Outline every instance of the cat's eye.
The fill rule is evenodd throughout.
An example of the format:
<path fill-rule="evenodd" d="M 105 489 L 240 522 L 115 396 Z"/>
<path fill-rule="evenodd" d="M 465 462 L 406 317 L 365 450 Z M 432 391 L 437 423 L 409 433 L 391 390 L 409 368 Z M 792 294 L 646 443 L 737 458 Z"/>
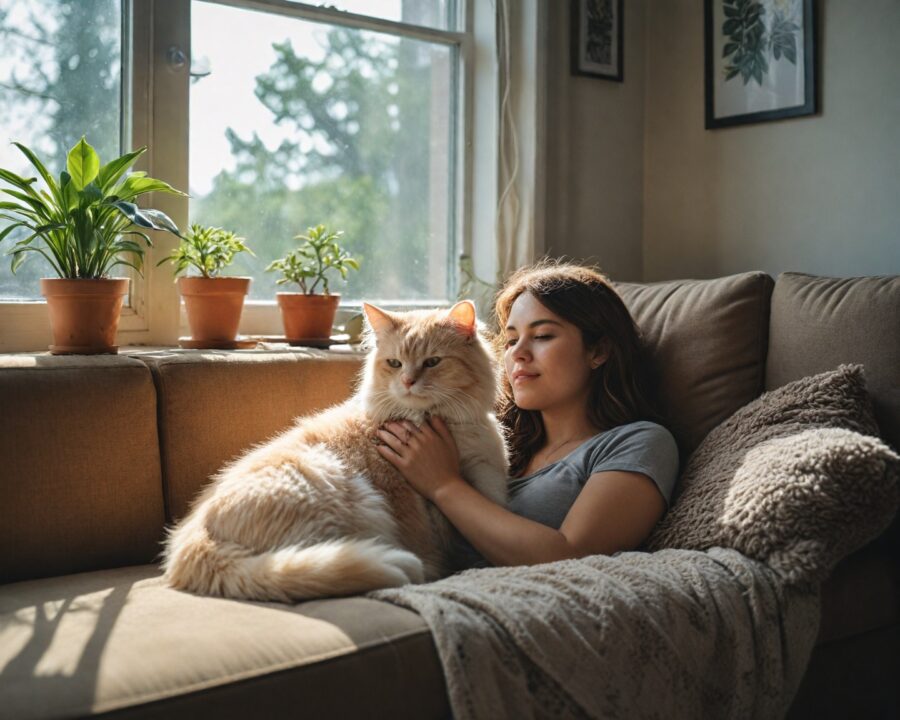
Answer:
<path fill-rule="evenodd" d="M 429 357 L 423 361 L 423 366 L 427 368 L 431 368 L 437 365 L 441 361 L 441 357 Z"/>
<path fill-rule="evenodd" d="M 399 368 L 403 365 L 402 364 L 399 360 L 391 358 L 392 359 L 387 359 L 386 361 L 389 366 L 393 368 Z"/>

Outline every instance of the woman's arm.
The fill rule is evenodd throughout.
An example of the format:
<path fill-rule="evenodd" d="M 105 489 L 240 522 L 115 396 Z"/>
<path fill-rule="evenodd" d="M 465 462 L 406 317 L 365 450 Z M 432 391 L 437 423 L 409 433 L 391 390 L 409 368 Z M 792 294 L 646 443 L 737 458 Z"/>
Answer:
<path fill-rule="evenodd" d="M 397 423 L 391 423 L 379 435 L 386 444 L 379 447 L 379 453 L 397 467 L 414 488 L 435 504 L 448 519 L 479 552 L 494 565 L 523 565 L 636 548 L 646 537 L 664 513 L 664 500 L 652 480 L 639 473 L 613 471 L 594 474 L 587 482 L 558 530 L 517 515 L 490 501 L 462 479 L 455 444 L 449 431 L 438 417 L 417 430 Z"/>

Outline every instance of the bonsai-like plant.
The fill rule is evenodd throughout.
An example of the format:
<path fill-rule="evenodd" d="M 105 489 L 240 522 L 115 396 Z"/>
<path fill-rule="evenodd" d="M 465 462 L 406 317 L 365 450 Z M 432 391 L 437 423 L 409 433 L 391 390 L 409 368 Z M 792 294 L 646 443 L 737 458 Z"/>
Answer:
<path fill-rule="evenodd" d="M 7 169 L 0 168 L 0 178 L 13 187 L 1 190 L 14 200 L 0 201 L 0 218 L 12 221 L 0 234 L 0 242 L 18 227 L 26 228 L 31 234 L 17 242 L 7 253 L 12 255 L 11 268 L 14 274 L 33 252 L 44 256 L 61 279 L 93 279 L 107 277 L 111 269 L 118 265 L 127 265 L 141 272 L 145 246 L 153 246 L 149 236 L 139 228 L 168 231 L 178 236 L 178 228 L 166 214 L 158 210 L 140 208 L 132 201 L 149 191 L 186 195 L 162 181 L 149 177 L 143 172 L 134 172 L 122 179 L 125 172 L 147 148 L 143 147 L 101 166 L 99 156 L 83 137 L 68 153 L 66 168 L 56 180 L 32 151 L 21 143 L 14 143 L 44 180 L 47 189 L 39 191 L 33 186 L 37 178 L 25 178 Z"/>
<path fill-rule="evenodd" d="M 176 277 L 192 267 L 199 271 L 202 277 L 207 278 L 219 277 L 219 273 L 233 262 L 235 254 L 246 252 L 255 257 L 254 253 L 245 243 L 245 238 L 239 237 L 233 232 L 216 227 L 205 227 L 195 223 L 190 226 L 190 231 L 181 236 L 181 242 L 170 255 L 160 261 L 158 265 L 168 261 L 174 264 L 174 273 Z"/>
<path fill-rule="evenodd" d="M 274 261 L 266 268 L 266 272 L 280 271 L 283 276 L 276 280 L 276 284 L 298 283 L 302 293 L 309 295 L 316 294 L 316 290 L 321 282 L 323 295 L 330 295 L 328 273 L 337 271 L 343 279 L 347 278 L 349 269 L 359 270 L 359 262 L 340 246 L 338 240 L 343 235 L 343 231 L 329 232 L 324 225 L 320 224 L 315 227 L 308 228 L 306 235 L 298 235 L 293 239 L 303 241 L 299 247 L 291 251 L 284 257 Z"/>

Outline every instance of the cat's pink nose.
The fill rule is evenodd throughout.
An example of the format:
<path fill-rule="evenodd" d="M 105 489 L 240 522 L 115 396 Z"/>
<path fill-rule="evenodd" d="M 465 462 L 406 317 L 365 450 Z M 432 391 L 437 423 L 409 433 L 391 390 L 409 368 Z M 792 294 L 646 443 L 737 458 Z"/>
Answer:
<path fill-rule="evenodd" d="M 415 378 L 410 378 L 406 376 L 404 376 L 401 378 L 404 385 L 407 389 L 411 387 L 415 382 Z"/>

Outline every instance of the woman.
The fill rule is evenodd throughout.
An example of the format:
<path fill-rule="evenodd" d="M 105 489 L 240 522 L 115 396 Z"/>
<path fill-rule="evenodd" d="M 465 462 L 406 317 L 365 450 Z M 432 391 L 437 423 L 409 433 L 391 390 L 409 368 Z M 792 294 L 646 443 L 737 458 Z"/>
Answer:
<path fill-rule="evenodd" d="M 665 428 L 647 419 L 655 416 L 647 405 L 640 334 L 620 297 L 601 273 L 573 264 L 544 264 L 516 272 L 501 290 L 496 305 L 505 370 L 500 418 L 508 432 L 511 480 L 508 509 L 491 502 L 461 478 L 456 444 L 442 419 L 435 417 L 420 427 L 408 422 L 389 422 L 379 432 L 383 444 L 378 449 L 424 497 L 434 503 L 474 548 L 493 565 L 523 565 L 636 549 L 665 513 L 677 473 L 678 457 L 675 440 Z"/>

